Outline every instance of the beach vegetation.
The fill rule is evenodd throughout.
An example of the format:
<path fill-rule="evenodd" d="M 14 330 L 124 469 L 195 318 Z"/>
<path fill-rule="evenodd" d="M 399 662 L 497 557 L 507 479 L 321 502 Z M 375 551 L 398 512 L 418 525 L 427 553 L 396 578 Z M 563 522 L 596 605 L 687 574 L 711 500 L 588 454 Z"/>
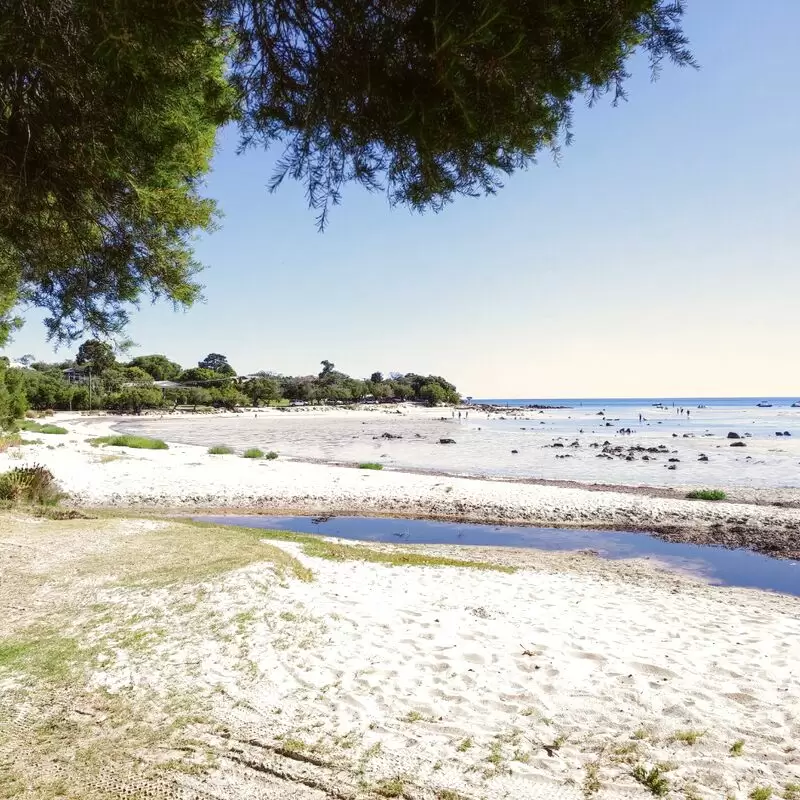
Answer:
<path fill-rule="evenodd" d="M 279 454 L 275 451 L 269 451 L 263 455 L 266 460 L 275 460 L 279 458 Z"/>
<path fill-rule="evenodd" d="M 729 751 L 732 756 L 738 756 L 743 754 L 745 742 L 744 739 L 737 739 L 730 747 Z"/>
<path fill-rule="evenodd" d="M 783 794 L 782 793 L 783 800 L 800 800 L 800 783 L 785 783 Z"/>
<path fill-rule="evenodd" d="M 159 439 L 142 436 L 122 434 L 91 438 L 88 442 L 95 447 L 101 446 L 124 447 L 139 449 L 164 450 L 168 449 L 168 444 Z"/>
<path fill-rule="evenodd" d="M 30 419 L 23 420 L 19 424 L 20 429 L 30 432 L 45 434 L 49 434 L 62 435 L 67 433 L 67 429 L 63 427 L 47 423 L 43 424 Z"/>
<path fill-rule="evenodd" d="M 37 464 L 30 466 L 21 466 L 0 474 L 0 500 L 7 501 L 11 503 L 46 506 L 53 506 L 61 499 L 62 495 L 58 489 L 53 474 L 46 468 Z"/>
<path fill-rule="evenodd" d="M 259 459 L 263 458 L 265 454 L 261 449 L 254 447 L 245 450 L 243 454 L 243 458 L 252 459 Z"/>
<path fill-rule="evenodd" d="M 0 453 L 3 453 L 12 448 L 21 446 L 26 443 L 18 433 L 12 433 L 8 434 L 0 434 Z"/>
<path fill-rule="evenodd" d="M 697 741 L 705 735 L 705 731 L 694 730 L 692 729 L 688 729 L 675 732 L 671 737 L 672 741 L 679 742 L 692 746 L 697 743 Z"/>
<path fill-rule="evenodd" d="M 769 787 L 755 787 L 749 792 L 748 796 L 749 800 L 770 800 L 773 796 L 773 790 Z"/>
<path fill-rule="evenodd" d="M 224 445 L 215 445 L 208 448 L 207 453 L 211 455 L 229 455 L 234 453 L 234 451 L 231 447 Z"/>
<path fill-rule="evenodd" d="M 377 796 L 385 798 L 398 798 L 404 795 L 406 787 L 406 780 L 400 775 L 395 777 L 378 781 L 374 787 L 374 792 Z"/>
<path fill-rule="evenodd" d="M 663 774 L 663 770 L 658 766 L 647 769 L 644 765 L 640 764 L 635 766 L 631 773 L 632 777 L 655 796 L 660 797 L 666 796 L 670 790 L 670 785 L 669 781 Z"/>
<path fill-rule="evenodd" d="M 600 777 L 600 765 L 599 761 L 592 761 L 585 764 L 584 768 L 585 772 L 583 787 L 583 793 L 585 797 L 591 797 L 598 793 L 601 787 Z"/>
<path fill-rule="evenodd" d="M 697 490 L 692 490 L 686 494 L 686 498 L 692 500 L 720 501 L 726 499 L 727 495 L 723 490 L 715 489 L 701 489 Z"/>
<path fill-rule="evenodd" d="M 467 737 L 460 742 L 457 747 L 458 752 L 464 752 L 468 750 L 473 746 L 473 742 L 471 737 Z"/>
<path fill-rule="evenodd" d="M 364 470 L 372 470 L 379 471 L 383 469 L 383 465 L 379 463 L 371 462 L 363 462 L 358 465 L 358 468 Z"/>

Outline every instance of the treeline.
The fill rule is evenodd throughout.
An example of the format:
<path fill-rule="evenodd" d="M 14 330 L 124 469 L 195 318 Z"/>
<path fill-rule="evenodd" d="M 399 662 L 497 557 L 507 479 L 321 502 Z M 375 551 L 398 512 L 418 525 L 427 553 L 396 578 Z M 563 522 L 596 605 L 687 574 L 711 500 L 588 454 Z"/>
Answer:
<path fill-rule="evenodd" d="M 0 418 L 19 418 L 28 409 L 78 410 L 103 409 L 128 413 L 139 413 L 146 409 L 171 409 L 182 406 L 234 409 L 239 406 L 255 407 L 296 401 L 307 403 L 337 403 L 411 401 L 434 405 L 460 402 L 460 397 L 455 386 L 440 376 L 392 373 L 385 378 L 379 371 L 364 379 L 353 378 L 337 370 L 332 362 L 323 359 L 318 375 L 289 376 L 263 371 L 240 377 L 223 354 L 211 353 L 194 367 L 186 368 L 162 355 L 139 356 L 124 362 L 118 361 L 110 344 L 91 339 L 81 345 L 75 359 L 57 363 L 37 362 L 30 357 L 22 358 L 22 366 L 10 367 L 8 359 L 0 359 Z"/>

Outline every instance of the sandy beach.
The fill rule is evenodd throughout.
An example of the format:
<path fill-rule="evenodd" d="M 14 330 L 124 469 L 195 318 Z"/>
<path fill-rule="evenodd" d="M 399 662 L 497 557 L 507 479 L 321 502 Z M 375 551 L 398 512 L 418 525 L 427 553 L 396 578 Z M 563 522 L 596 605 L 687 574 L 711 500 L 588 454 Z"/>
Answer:
<path fill-rule="evenodd" d="M 699 502 L 683 499 L 677 486 L 597 487 L 446 474 L 421 463 L 415 471 L 358 469 L 354 464 L 318 463 L 284 456 L 272 461 L 208 455 L 207 447 L 220 441 L 268 446 L 305 424 L 326 429 L 332 448 L 353 427 L 369 429 L 357 446 L 389 448 L 406 440 L 371 437 L 403 428 L 380 410 L 245 419 L 244 415 L 161 420 L 59 415 L 68 433 L 0 453 L 0 471 L 35 462 L 48 466 L 67 495 L 65 505 L 81 509 L 90 518 L 54 521 L 0 511 L 0 627 L 0 755 L 12 796 L 40 798 L 65 779 L 77 798 L 144 796 L 225 800 L 232 798 L 467 800 L 511 798 L 691 798 L 746 800 L 757 790 L 790 799 L 800 776 L 795 744 L 800 733 L 800 598 L 768 592 L 712 586 L 648 560 L 606 561 L 589 552 L 566 554 L 507 548 L 362 544 L 160 519 L 154 515 L 206 510 L 410 516 L 656 531 L 661 537 L 726 543 L 787 556 L 799 552 L 800 508 L 790 506 L 796 490 L 782 486 L 736 486 L 721 480 L 734 502 Z M 93 447 L 87 439 L 121 428 L 159 432 L 172 443 L 167 451 Z M 406 409 L 396 419 L 427 437 L 459 425 Z M 58 670 L 23 656 L 32 644 L 54 656 Z M 272 425 L 274 439 L 253 441 L 253 425 Z"/>
<path fill-rule="evenodd" d="M 302 412 L 292 417 L 277 411 L 260 413 L 258 419 L 240 415 L 163 419 L 125 419 L 58 415 L 56 420 L 70 431 L 65 437 L 38 437 L 43 443 L 27 445 L 22 453 L 0 454 L 0 470 L 33 461 L 47 466 L 56 476 L 72 505 L 143 509 L 271 512 L 284 510 L 326 514 L 401 515 L 472 521 L 643 530 L 678 540 L 719 543 L 793 557 L 800 553 L 800 490 L 781 486 L 776 467 L 754 464 L 773 477 L 773 486 L 736 486 L 732 481 L 739 473 L 738 456 L 728 456 L 727 471 L 717 483 L 692 482 L 681 487 L 647 486 L 644 481 L 651 462 L 585 458 L 611 467 L 619 461 L 634 479 L 629 485 L 598 486 L 518 479 L 492 479 L 436 473 L 425 461 L 416 473 L 394 466 L 391 458 L 381 460 L 388 468 L 380 472 L 356 469 L 365 452 L 372 452 L 371 462 L 379 460 L 374 448 L 391 451 L 397 446 L 409 446 L 406 439 L 384 439 L 382 433 L 392 431 L 392 422 L 420 431 L 436 426 L 423 440 L 427 448 L 454 454 L 461 445 L 438 445 L 438 426 L 444 424 L 426 409 L 405 409 L 405 416 L 377 411 Z M 314 463 L 284 455 L 274 461 L 242 459 L 239 455 L 213 456 L 206 452 L 211 444 L 260 445 L 266 450 L 285 433 L 286 420 L 293 430 L 307 423 L 315 430 L 326 425 L 328 440 L 342 442 L 353 428 L 366 431 L 349 463 Z M 172 443 L 166 451 L 95 448 L 86 439 L 119 429 L 156 432 Z M 699 486 L 724 488 L 733 502 L 711 503 L 685 500 L 685 490 Z M 553 460 L 549 434 L 542 434 L 538 452 Z M 176 444 L 173 437 L 190 437 L 203 444 Z M 620 435 L 614 441 L 624 440 L 625 446 L 635 446 L 636 438 Z M 747 439 L 749 447 L 732 451 L 755 452 L 758 443 Z M 263 425 L 272 429 L 272 438 L 257 433 Z M 694 440 L 682 440 L 683 448 L 695 447 Z M 677 474 L 662 465 L 661 474 Z M 798 446 L 793 439 L 785 448 Z"/>

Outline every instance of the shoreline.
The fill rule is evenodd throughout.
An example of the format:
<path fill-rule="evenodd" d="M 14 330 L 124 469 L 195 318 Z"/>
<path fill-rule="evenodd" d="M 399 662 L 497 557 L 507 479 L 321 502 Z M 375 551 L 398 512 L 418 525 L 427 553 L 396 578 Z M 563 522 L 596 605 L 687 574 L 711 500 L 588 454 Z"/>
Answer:
<path fill-rule="evenodd" d="M 61 417 L 56 420 L 70 431 L 67 435 L 45 437 L 41 444 L 26 444 L 16 457 L 0 453 L 0 470 L 38 462 L 51 470 L 69 496 L 64 506 L 79 509 L 125 509 L 155 513 L 278 514 L 403 517 L 486 524 L 576 528 L 648 533 L 668 541 L 749 549 L 769 556 L 800 558 L 800 509 L 755 503 L 690 501 L 674 495 L 653 494 L 648 487 L 609 488 L 583 485 L 560 485 L 540 478 L 532 481 L 486 480 L 390 469 L 376 471 L 291 460 L 253 461 L 236 456 L 210 456 L 202 446 L 174 444 L 166 452 L 92 447 L 86 443 L 87 433 L 100 436 L 120 421 L 110 417 Z"/>

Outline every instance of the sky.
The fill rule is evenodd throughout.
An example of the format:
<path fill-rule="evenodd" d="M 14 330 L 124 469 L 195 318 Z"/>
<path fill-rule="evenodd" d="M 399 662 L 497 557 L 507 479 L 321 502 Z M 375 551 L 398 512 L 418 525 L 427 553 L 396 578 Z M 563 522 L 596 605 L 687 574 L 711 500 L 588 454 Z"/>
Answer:
<path fill-rule="evenodd" d="M 545 153 L 537 165 L 511 176 L 495 197 L 459 199 L 438 214 L 419 215 L 387 203 L 386 196 L 349 188 L 324 233 L 318 233 L 300 185 L 288 183 L 273 195 L 266 188 L 278 150 L 236 156 L 236 130 L 224 131 L 206 188 L 224 212 L 220 230 L 198 242 L 195 251 L 204 265 L 205 302 L 183 313 L 168 305 L 144 306 L 133 314 L 129 334 L 137 344 L 131 354 L 163 353 L 189 367 L 210 352 L 222 352 L 240 373 L 264 369 L 289 374 L 315 374 L 322 359 L 332 360 L 340 370 L 361 378 L 376 370 L 441 374 L 473 397 L 539 397 L 800 396 L 800 323 L 800 105 L 797 101 L 796 33 L 800 25 L 800 3 L 793 0 L 707 2 L 688 0 L 684 24 L 700 71 L 667 66 L 653 83 L 644 59 L 635 62 L 628 101 L 615 108 L 606 100 L 589 110 L 580 100 L 576 106 L 573 141 L 557 164 Z M 28 352 L 43 360 L 66 359 L 76 348 L 53 349 L 45 340 L 40 313 L 25 311 L 26 325 L 5 352 L 14 358 Z"/>

